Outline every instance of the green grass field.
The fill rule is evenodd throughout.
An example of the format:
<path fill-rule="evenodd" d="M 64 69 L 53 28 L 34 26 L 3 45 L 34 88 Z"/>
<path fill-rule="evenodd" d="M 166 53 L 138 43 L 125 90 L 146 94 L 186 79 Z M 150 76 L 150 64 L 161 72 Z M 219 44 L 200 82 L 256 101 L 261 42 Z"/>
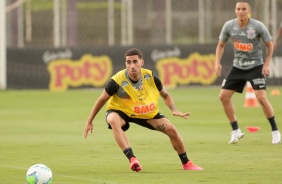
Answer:
<path fill-rule="evenodd" d="M 127 133 L 135 154 L 143 166 L 142 172 L 136 173 L 130 170 L 128 161 L 115 142 L 111 131 L 107 129 L 104 119 L 104 108 L 98 115 L 94 122 L 94 130 L 92 135 L 85 140 L 82 135 L 87 118 L 94 102 L 100 94 L 101 90 L 73 90 L 65 92 L 51 92 L 42 90 L 34 91 L 0 91 L 0 184 L 26 184 L 25 176 L 28 168 L 32 165 L 38 163 L 46 164 L 53 170 L 53 184 L 177 184 L 210 183 L 214 184 L 239 183 L 253 184 L 262 183 L 282 183 L 282 145 L 272 145 L 270 127 L 260 108 L 243 108 L 245 94 L 235 94 L 234 99 L 238 121 L 245 136 L 237 145 L 228 145 L 231 130 L 218 98 L 219 87 L 212 88 L 188 88 L 168 91 L 173 95 L 178 110 L 192 112 L 188 120 L 173 116 L 161 100 L 161 112 L 165 114 L 178 129 L 184 140 L 189 158 L 195 163 L 204 168 L 204 171 L 186 171 L 182 170 L 180 161 L 176 153 L 171 146 L 168 137 L 164 134 L 137 126 L 133 124 Z M 270 91 L 275 88 L 270 86 L 267 92 L 269 99 L 275 109 L 278 125 L 282 130 L 282 96 L 270 96 Z M 257 133 L 250 133 L 245 129 L 248 125 L 262 127 Z M 282 92 L 282 87 L 278 88 Z"/>

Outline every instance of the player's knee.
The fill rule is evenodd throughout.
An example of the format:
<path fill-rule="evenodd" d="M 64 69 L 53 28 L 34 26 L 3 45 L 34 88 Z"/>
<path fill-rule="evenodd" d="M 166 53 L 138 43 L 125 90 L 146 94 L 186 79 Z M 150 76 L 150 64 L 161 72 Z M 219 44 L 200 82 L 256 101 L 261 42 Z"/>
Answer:
<path fill-rule="evenodd" d="M 262 96 L 257 96 L 257 99 L 259 103 L 263 106 L 264 106 L 268 103 L 268 99 L 266 97 Z"/>
<path fill-rule="evenodd" d="M 226 101 L 230 100 L 230 97 L 226 95 L 221 93 L 219 96 L 220 101 L 223 102 L 228 102 Z"/>
<path fill-rule="evenodd" d="M 178 137 L 178 132 L 175 127 L 174 125 L 171 125 L 167 128 L 166 133 L 167 135 L 172 138 L 174 137 Z"/>
<path fill-rule="evenodd" d="M 109 116 L 108 118 L 107 116 L 107 122 L 111 127 L 112 129 L 121 128 L 124 124 L 125 126 L 125 122 L 120 119 L 122 118 L 118 118 L 113 116 Z"/>

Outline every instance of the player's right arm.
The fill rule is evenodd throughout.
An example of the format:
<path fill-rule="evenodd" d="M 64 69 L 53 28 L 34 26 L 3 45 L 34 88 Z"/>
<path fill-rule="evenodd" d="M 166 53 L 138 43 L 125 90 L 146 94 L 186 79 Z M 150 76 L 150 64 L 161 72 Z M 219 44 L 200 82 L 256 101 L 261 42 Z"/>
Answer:
<path fill-rule="evenodd" d="M 93 124 L 92 122 L 95 117 L 100 110 L 104 105 L 110 98 L 112 96 L 108 95 L 108 94 L 105 89 L 104 89 L 102 93 L 98 99 L 97 100 L 92 109 L 90 113 L 86 124 L 84 130 L 84 135 L 83 133 L 84 138 L 86 138 L 88 134 L 88 133 L 92 134 L 93 128 Z"/>
<path fill-rule="evenodd" d="M 93 123 L 92 123 L 95 117 L 100 110 L 104 105 L 110 98 L 113 95 L 118 91 L 118 86 L 116 82 L 112 79 L 111 78 L 105 87 L 105 88 L 100 96 L 97 100 L 92 109 L 90 113 L 86 124 L 84 130 L 84 135 L 83 133 L 84 138 L 86 138 L 90 130 L 90 134 L 92 134 L 93 128 Z"/>
<path fill-rule="evenodd" d="M 222 56 L 224 52 L 225 42 L 224 42 L 220 40 L 219 40 L 218 44 L 216 48 L 216 56 L 215 67 L 215 71 L 218 76 L 222 75 L 221 74 L 222 69 L 221 60 Z"/>
<path fill-rule="evenodd" d="M 234 20 L 229 20 L 224 24 L 220 34 L 219 37 L 219 41 L 216 48 L 216 53 L 215 70 L 216 73 L 219 77 L 221 74 L 222 68 L 221 61 L 224 51 L 225 44 L 226 44 L 230 36 L 230 32 L 229 31 L 232 26 L 234 22 Z"/>

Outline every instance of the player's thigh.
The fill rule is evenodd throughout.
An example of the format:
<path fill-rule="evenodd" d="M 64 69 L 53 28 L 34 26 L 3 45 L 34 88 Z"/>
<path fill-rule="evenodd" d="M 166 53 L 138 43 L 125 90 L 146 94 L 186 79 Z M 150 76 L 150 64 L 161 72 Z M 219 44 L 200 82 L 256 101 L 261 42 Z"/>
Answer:
<path fill-rule="evenodd" d="M 235 90 L 221 89 L 220 92 L 219 96 L 221 100 L 226 100 L 231 98 L 235 91 Z"/>
<path fill-rule="evenodd" d="M 262 89 L 260 90 L 254 90 L 254 92 L 256 96 L 259 101 L 263 101 L 267 100 L 266 90 Z"/>
<path fill-rule="evenodd" d="M 248 77 L 248 82 L 249 80 L 254 90 L 265 90 L 266 88 L 266 82 L 265 77 L 262 73 L 262 70 L 263 66 L 261 65 L 262 66 L 258 66 L 251 70 L 253 71 L 249 72 Z"/>
<path fill-rule="evenodd" d="M 168 119 L 164 117 L 165 118 L 155 119 L 150 119 L 146 121 L 151 125 L 157 130 L 162 132 L 167 133 L 170 131 L 175 131 L 175 127 Z"/>
<path fill-rule="evenodd" d="M 233 90 L 237 92 L 242 93 L 247 80 L 246 76 L 248 73 L 246 71 L 238 69 L 234 67 L 233 67 L 229 73 L 228 74 L 226 78 L 226 79 L 223 80 L 222 85 L 222 89 L 231 90 Z"/>
<path fill-rule="evenodd" d="M 121 127 L 125 125 L 126 123 L 124 119 L 122 119 L 122 117 L 116 112 L 109 112 L 111 113 L 107 114 L 106 118 L 106 122 L 110 125 L 111 125 L 112 128 L 116 126 L 119 127 Z"/>

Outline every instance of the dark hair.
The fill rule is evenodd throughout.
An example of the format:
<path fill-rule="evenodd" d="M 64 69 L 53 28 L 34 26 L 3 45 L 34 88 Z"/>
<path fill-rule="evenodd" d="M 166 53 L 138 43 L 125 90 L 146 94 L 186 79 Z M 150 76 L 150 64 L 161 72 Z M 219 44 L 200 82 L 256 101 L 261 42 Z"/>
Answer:
<path fill-rule="evenodd" d="M 240 0 L 242 1 L 237 1 L 236 5 L 239 3 L 244 3 L 248 4 L 249 8 L 251 8 L 251 4 L 248 2 L 244 0 Z"/>
<path fill-rule="evenodd" d="M 130 48 L 132 49 L 127 50 L 125 53 L 124 57 L 129 56 L 138 55 L 138 56 L 141 60 L 143 58 L 143 54 L 142 53 L 139 49 L 135 48 Z"/>

